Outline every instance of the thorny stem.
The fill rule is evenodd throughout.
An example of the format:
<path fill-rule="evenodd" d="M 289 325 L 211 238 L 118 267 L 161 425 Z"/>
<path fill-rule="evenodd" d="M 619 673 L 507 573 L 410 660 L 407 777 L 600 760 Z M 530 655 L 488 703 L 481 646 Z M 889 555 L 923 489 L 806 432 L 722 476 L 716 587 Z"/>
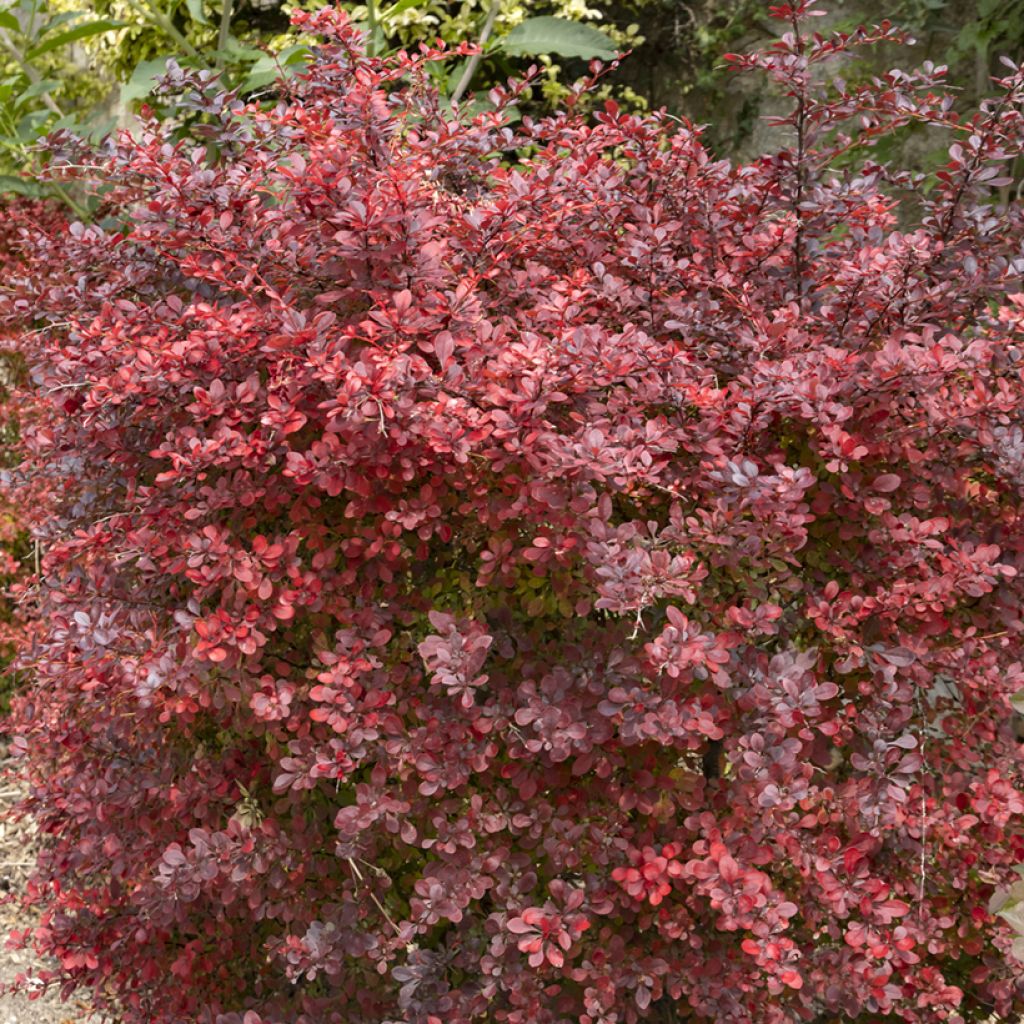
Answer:
<path fill-rule="evenodd" d="M 801 208 L 803 197 L 805 169 L 806 121 L 806 78 L 801 78 L 800 90 L 798 95 L 795 126 L 797 138 L 796 169 L 796 189 L 794 203 L 794 210 L 796 217 L 796 232 L 794 244 L 794 274 L 796 282 L 797 300 L 802 304 L 803 295 L 804 263 L 803 212 Z M 792 23 L 797 52 L 802 55 L 804 51 L 804 42 L 800 30 L 799 19 L 794 15 Z M 807 74 L 806 66 L 802 74 Z"/>
<path fill-rule="evenodd" d="M 957 211 L 976 171 L 984 159 L 984 146 L 979 144 L 974 151 L 971 161 L 964 169 L 960 183 L 947 211 L 946 220 L 941 233 L 941 240 L 944 244 L 949 241 L 954 225 Z M 985 125 L 986 133 L 990 138 L 999 123 L 1002 113 L 1010 100 L 1010 91 L 1003 93 Z"/>
<path fill-rule="evenodd" d="M 394 930 L 396 934 L 401 935 L 401 931 L 388 912 L 371 888 L 367 885 L 367 891 L 372 901 L 388 923 Z M 345 858 L 356 879 L 361 883 L 365 884 L 365 878 L 355 861 L 352 857 Z"/>
<path fill-rule="evenodd" d="M 921 705 L 921 697 L 918 693 L 917 698 L 918 713 L 922 724 L 919 735 L 919 751 L 921 758 L 920 783 L 921 789 L 920 812 L 920 850 L 918 892 L 918 913 L 923 921 L 927 868 L 927 794 L 924 781 L 927 773 L 927 764 L 925 757 L 927 738 L 927 731 L 924 724 L 925 720 L 924 711 Z"/>

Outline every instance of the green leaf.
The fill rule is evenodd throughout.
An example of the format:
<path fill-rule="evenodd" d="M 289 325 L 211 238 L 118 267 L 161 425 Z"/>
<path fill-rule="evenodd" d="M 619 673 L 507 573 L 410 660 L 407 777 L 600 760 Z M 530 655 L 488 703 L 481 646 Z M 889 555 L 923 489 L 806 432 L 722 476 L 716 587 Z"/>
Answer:
<path fill-rule="evenodd" d="M 17 96 L 16 102 L 21 103 L 28 99 L 31 99 L 51 92 L 59 87 L 60 82 L 52 79 L 42 79 L 30 85 Z"/>
<path fill-rule="evenodd" d="M 242 85 L 242 91 L 248 92 L 262 87 L 276 80 L 279 75 L 277 63 L 272 55 L 265 54 L 252 65 Z"/>
<path fill-rule="evenodd" d="M 25 196 L 38 197 L 44 194 L 44 190 L 39 183 L 12 175 L 0 174 L 0 194 L 7 194 L 14 193 Z"/>
<path fill-rule="evenodd" d="M 155 80 L 166 73 L 166 65 L 171 56 L 164 56 L 149 60 L 139 62 L 128 81 L 122 84 L 121 91 L 121 101 L 126 104 L 136 100 L 143 99 L 150 94 L 155 84 Z"/>
<path fill-rule="evenodd" d="M 204 0 L 187 0 L 187 7 L 191 20 L 202 25 L 210 25 L 211 21 L 207 16 L 204 7 Z"/>
<path fill-rule="evenodd" d="M 105 33 L 124 26 L 124 22 L 101 19 L 76 26 L 44 41 L 27 52 L 26 59 L 30 61 L 61 47 L 89 37 Z"/>
<path fill-rule="evenodd" d="M 605 34 L 593 27 L 551 16 L 529 18 L 511 30 L 499 43 L 500 48 L 510 55 L 529 55 L 556 54 L 560 56 L 588 59 L 593 58 L 608 60 L 614 59 L 617 53 L 613 43 Z"/>
<path fill-rule="evenodd" d="M 0 27 L 12 32 L 20 32 L 20 25 L 15 16 L 8 11 L 0 11 Z"/>
<path fill-rule="evenodd" d="M 282 66 L 287 68 L 299 64 L 305 65 L 309 63 L 312 57 L 312 52 L 309 46 L 305 44 L 296 44 L 282 50 L 278 55 L 278 59 Z"/>
<path fill-rule="evenodd" d="M 263 53 L 250 70 L 242 85 L 243 91 L 252 91 L 277 80 L 282 74 L 286 77 L 297 72 L 300 66 L 307 64 L 311 55 L 310 48 L 304 44 L 295 44 L 277 54 Z"/>
<path fill-rule="evenodd" d="M 997 912 L 999 917 L 1006 921 L 1018 934 L 1024 934 L 1024 906 L 1015 902 L 1005 907 Z"/>
<path fill-rule="evenodd" d="M 460 103 L 458 112 L 460 120 L 469 121 L 482 113 L 495 111 L 494 105 L 489 99 L 482 97 L 475 97 L 467 103 Z M 521 115 L 516 107 L 506 107 L 503 112 L 504 116 L 504 124 L 511 124 L 521 120 Z"/>
<path fill-rule="evenodd" d="M 250 61 L 257 61 L 265 55 L 266 51 L 255 47 L 245 46 L 233 37 L 229 37 L 224 52 L 231 60 Z"/>
<path fill-rule="evenodd" d="M 76 10 L 71 10 L 60 13 L 49 19 L 47 22 L 36 35 L 36 42 L 40 41 L 49 33 L 66 24 L 72 23 L 83 16 L 85 12 Z"/>
<path fill-rule="evenodd" d="M 72 128 L 75 134 L 82 136 L 97 144 L 115 132 L 118 122 L 116 117 L 108 117 L 104 118 L 93 119 L 76 130 Z M 56 124 L 61 125 L 60 120 Z"/>
<path fill-rule="evenodd" d="M 989 900 L 988 909 L 990 913 L 1000 913 L 1004 911 L 1010 911 L 1020 906 L 1024 900 L 1024 882 L 1016 882 L 1007 889 L 996 889 Z M 1015 869 L 1020 873 L 1021 865 L 1017 865 Z"/>
<path fill-rule="evenodd" d="M 111 117 L 97 118 L 93 113 L 84 121 L 74 114 L 68 114 L 54 122 L 52 126 L 48 126 L 48 131 L 66 129 L 76 136 L 90 141 L 97 144 L 105 137 L 111 134 L 117 128 L 117 118 Z"/>
<path fill-rule="evenodd" d="M 379 17 L 381 22 L 385 22 L 393 18 L 406 11 L 423 5 L 428 0 L 399 0 L 397 2 L 382 12 Z"/>
<path fill-rule="evenodd" d="M 1021 714 L 1024 714 L 1024 689 L 1014 694 L 1010 699 L 1010 703 L 1014 710 Z"/>
<path fill-rule="evenodd" d="M 23 143 L 34 142 L 39 138 L 45 127 L 46 122 L 50 115 L 48 111 L 36 110 L 28 113 L 19 120 L 15 128 L 15 138 Z"/>

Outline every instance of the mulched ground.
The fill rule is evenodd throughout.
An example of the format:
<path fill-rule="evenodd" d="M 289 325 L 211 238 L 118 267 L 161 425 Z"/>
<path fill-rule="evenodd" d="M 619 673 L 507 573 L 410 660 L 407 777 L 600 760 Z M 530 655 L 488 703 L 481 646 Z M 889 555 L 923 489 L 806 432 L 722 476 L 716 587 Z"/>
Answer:
<path fill-rule="evenodd" d="M 75 999 L 63 1004 L 54 990 L 31 1000 L 27 993 L 10 993 L 5 990 L 17 975 L 29 973 L 40 964 L 28 951 L 10 951 L 0 942 L 0 1024 L 99 1024 L 87 1012 L 83 1003 Z M 0 897 L 15 894 L 24 886 L 31 868 L 34 837 L 28 824 L 4 820 L 5 813 L 18 799 L 21 792 L 7 781 L 0 784 Z M 10 930 L 30 927 L 33 922 L 26 919 L 15 901 L 5 901 L 0 907 L 0 940 L 5 939 Z M 0 761 L 0 777 L 7 765 Z"/>

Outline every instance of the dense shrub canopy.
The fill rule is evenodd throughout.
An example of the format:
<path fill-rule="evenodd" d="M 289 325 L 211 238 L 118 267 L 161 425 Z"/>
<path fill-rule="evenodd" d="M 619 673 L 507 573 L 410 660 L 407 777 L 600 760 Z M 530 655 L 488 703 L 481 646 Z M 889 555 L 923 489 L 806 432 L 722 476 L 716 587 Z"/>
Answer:
<path fill-rule="evenodd" d="M 38 476 L 33 487 L 19 486 L 14 501 L 7 486 L 0 485 L 0 667 L 0 707 L 6 715 L 11 692 L 21 686 L 22 674 L 15 667 L 7 671 L 23 646 L 31 641 L 30 632 L 36 625 L 29 600 L 19 607 L 13 585 L 34 569 L 38 550 L 26 529 L 21 509 L 27 504 L 34 504 L 36 516 L 43 511 L 51 487 L 45 477 Z M 27 369 L 21 346 L 0 331 L 0 473 L 7 474 L 20 460 L 19 439 L 21 423 L 31 420 L 38 405 L 38 395 L 27 387 Z M 8 281 L 19 273 L 26 245 L 32 247 L 32 237 L 37 231 L 63 232 L 68 226 L 61 209 L 55 204 L 18 196 L 0 200 L 0 279 Z M 42 414 L 48 413 L 44 402 Z"/>
<path fill-rule="evenodd" d="M 16 707 L 14 743 L 33 786 L 27 804 L 48 836 L 31 896 L 43 917 L 34 942 L 60 961 L 56 977 L 137 1024 L 180 1022 L 618 1024 L 642 1019 L 744 1022 L 978 1020 L 1024 1007 L 1011 933 L 988 912 L 989 899 L 1024 857 L 1024 785 L 1008 700 L 1024 683 L 1020 660 L 1024 492 L 1021 216 L 996 204 L 1002 161 L 1019 151 L 1024 76 L 1011 69 L 1000 98 L 963 124 L 936 90 L 936 70 L 826 91 L 817 67 L 890 29 L 821 40 L 787 8 L 788 34 L 769 52 L 734 62 L 761 68 L 792 96 L 791 148 L 743 167 L 711 159 L 691 125 L 607 110 L 592 123 L 572 114 L 507 128 L 503 107 L 470 123 L 449 116 L 426 84 L 432 55 L 369 60 L 342 16 L 326 12 L 312 26 L 327 37 L 313 68 L 272 111 L 248 107 L 185 75 L 183 101 L 203 110 L 208 145 L 176 142 L 154 121 L 95 158 L 108 192 L 106 222 L 50 233 L 8 295 L 7 322 L 20 324 L 43 410 L 27 430 L 23 485 L 47 496 L 38 519 L 40 638 L 27 657 L 37 681 Z M 952 131 L 949 166 L 930 184 L 863 160 L 865 144 L 915 118 Z"/>

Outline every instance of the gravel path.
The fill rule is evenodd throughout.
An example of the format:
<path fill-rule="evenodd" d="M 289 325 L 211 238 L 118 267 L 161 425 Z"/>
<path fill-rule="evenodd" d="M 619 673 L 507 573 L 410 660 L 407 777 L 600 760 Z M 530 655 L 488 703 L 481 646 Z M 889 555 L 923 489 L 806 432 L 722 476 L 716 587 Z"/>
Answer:
<path fill-rule="evenodd" d="M 99 1024 L 86 1011 L 83 1004 L 74 998 L 66 1003 L 61 1002 L 55 989 L 36 999 L 30 999 L 25 993 L 9 993 L 4 990 L 18 975 L 29 971 L 39 963 L 28 951 L 14 951 L 4 948 L 6 937 L 12 929 L 23 929 L 31 925 L 13 901 L 0 906 L 0 1024 Z M 19 791 L 5 781 L 0 789 L 0 896 L 16 893 L 24 885 L 31 867 L 33 838 L 30 828 L 26 823 L 16 823 L 4 820 L 3 814 L 18 799 Z"/>

